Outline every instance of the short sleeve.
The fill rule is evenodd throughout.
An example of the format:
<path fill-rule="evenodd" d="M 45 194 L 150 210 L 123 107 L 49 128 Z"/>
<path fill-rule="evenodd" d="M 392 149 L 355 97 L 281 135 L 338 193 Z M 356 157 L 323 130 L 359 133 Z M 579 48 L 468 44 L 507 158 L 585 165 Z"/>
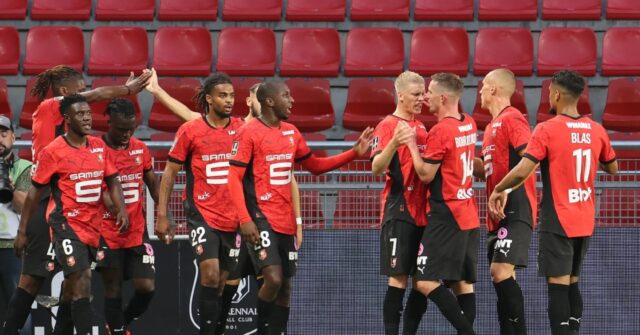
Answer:
<path fill-rule="evenodd" d="M 518 152 L 523 149 L 525 149 L 529 141 L 531 134 L 530 128 L 528 123 L 525 118 L 519 115 L 517 115 L 508 118 L 507 127 L 507 131 L 510 145 Z"/>
<path fill-rule="evenodd" d="M 143 143 L 142 142 L 143 152 L 143 169 L 144 171 L 148 171 L 152 169 L 153 168 L 152 163 L 152 158 L 149 151 L 148 147 Z"/>
<path fill-rule="evenodd" d="M 392 133 L 389 128 L 389 123 L 384 121 L 380 123 L 375 129 L 373 134 L 373 138 L 371 143 L 371 154 L 370 158 L 374 157 L 385 149 L 392 137 Z"/>
<path fill-rule="evenodd" d="M 616 155 L 611 143 L 608 135 L 605 130 L 601 131 L 602 145 L 602 149 L 600 153 L 599 161 L 603 164 L 607 164 L 611 163 L 616 160 Z"/>
<path fill-rule="evenodd" d="M 426 146 L 422 156 L 425 162 L 433 164 L 437 164 L 441 163 L 444 158 L 445 154 L 449 151 L 452 144 L 446 131 L 444 128 L 435 126 L 427 135 L 426 142 Z"/>
<path fill-rule="evenodd" d="M 250 132 L 245 130 L 248 128 L 246 127 L 241 128 L 233 142 L 231 151 L 232 157 L 229 164 L 240 166 L 247 166 L 250 161 L 252 156 L 253 146 L 253 139 Z"/>
<path fill-rule="evenodd" d="M 180 164 L 184 164 L 188 155 L 191 144 L 191 139 L 188 133 L 187 128 L 185 123 L 179 129 L 176 135 L 173 146 L 171 148 L 168 155 L 168 160 Z"/>
<path fill-rule="evenodd" d="M 118 175 L 119 173 L 115 165 L 114 158 L 110 153 L 109 150 L 105 150 L 105 157 L 104 176 L 106 177 L 114 175 Z"/>
<path fill-rule="evenodd" d="M 51 177 L 57 172 L 57 164 L 51 152 L 45 148 L 40 154 L 40 159 L 34 166 L 32 179 L 32 183 L 37 186 L 42 186 L 47 185 L 51 181 Z"/>
<path fill-rule="evenodd" d="M 544 123 L 539 125 L 535 128 L 530 140 L 527 146 L 524 156 L 536 163 L 546 158 L 548 153 L 548 137 L 546 128 Z"/>
<path fill-rule="evenodd" d="M 298 162 L 304 160 L 310 156 L 312 152 L 302 135 L 297 130 L 295 131 L 296 141 L 297 145 L 295 153 L 295 161 Z"/>

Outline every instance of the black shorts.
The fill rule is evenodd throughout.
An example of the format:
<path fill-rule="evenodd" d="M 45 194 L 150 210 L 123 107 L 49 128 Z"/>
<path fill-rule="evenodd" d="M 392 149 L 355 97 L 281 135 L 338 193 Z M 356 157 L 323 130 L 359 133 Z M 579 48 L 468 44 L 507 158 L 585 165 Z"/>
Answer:
<path fill-rule="evenodd" d="M 96 267 L 98 271 L 102 268 L 110 268 L 121 269 L 124 280 L 136 278 L 151 279 L 155 279 L 155 259 L 153 247 L 150 243 L 146 242 L 141 245 L 128 248 L 110 249 L 104 244 L 97 252 L 96 257 L 97 265 Z"/>
<path fill-rule="evenodd" d="M 27 226 L 28 245 L 22 257 L 22 274 L 46 278 L 60 268 L 56 261 L 54 249 L 51 240 L 49 227 L 46 221 L 46 211 L 49 197 L 40 200 Z"/>
<path fill-rule="evenodd" d="M 477 277 L 477 255 L 479 244 L 479 228 L 461 231 L 454 219 L 444 220 L 430 216 L 418 250 L 416 278 L 422 280 L 463 281 L 474 283 Z"/>
<path fill-rule="evenodd" d="M 528 264 L 528 253 L 531 240 L 532 228 L 527 222 L 516 220 L 511 221 L 503 220 L 500 224 L 500 228 L 492 232 L 488 232 L 487 239 L 487 252 L 489 263 L 506 263 L 511 264 L 519 268 L 525 268 Z"/>
<path fill-rule="evenodd" d="M 95 263 L 96 258 L 97 248 L 92 247 L 85 244 L 78 240 L 72 239 L 59 239 L 54 241 L 54 248 L 58 262 L 62 267 L 63 273 L 65 277 L 73 273 L 86 270 L 91 269 Z"/>
<path fill-rule="evenodd" d="M 190 236 L 191 245 L 196 256 L 198 264 L 206 260 L 213 259 L 219 259 L 220 269 L 225 271 L 232 272 L 236 269 L 238 262 L 238 257 L 240 252 L 240 248 L 242 244 L 241 236 L 235 232 L 226 232 L 215 229 L 211 227 L 197 226 L 189 224 Z"/>
<path fill-rule="evenodd" d="M 585 256 L 590 242 L 590 237 L 581 237 L 571 238 L 548 232 L 539 232 L 538 272 L 540 276 L 549 277 L 557 277 L 567 275 L 576 276 L 580 275 Z"/>
<path fill-rule="evenodd" d="M 421 238 L 424 231 L 424 227 L 418 227 L 414 224 L 398 220 L 389 220 L 383 224 L 380 237 L 380 273 L 387 276 L 408 275 L 412 275 L 415 271 L 416 260 Z"/>
<path fill-rule="evenodd" d="M 240 248 L 238 259 L 238 264 L 235 270 L 231 272 L 227 278 L 229 280 L 235 280 L 244 278 L 248 276 L 255 276 L 259 274 L 254 267 L 249 256 L 249 248 L 247 244 L 243 244 Z"/>
<path fill-rule="evenodd" d="M 283 276 L 289 278 L 294 276 L 296 272 L 298 255 L 297 251 L 295 247 L 294 236 L 279 233 L 273 231 L 269 223 L 265 220 L 258 220 L 255 222 L 260 235 L 260 244 L 257 246 L 247 244 L 249 251 L 249 255 L 256 271 L 256 273 L 260 273 L 263 268 L 270 265 L 282 265 Z"/>

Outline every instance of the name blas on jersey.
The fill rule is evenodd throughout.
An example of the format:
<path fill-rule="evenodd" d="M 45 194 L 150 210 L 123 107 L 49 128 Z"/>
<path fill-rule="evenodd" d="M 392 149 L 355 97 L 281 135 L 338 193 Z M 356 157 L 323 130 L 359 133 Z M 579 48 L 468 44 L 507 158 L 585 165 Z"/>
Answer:
<path fill-rule="evenodd" d="M 568 190 L 568 197 L 569 203 L 575 203 L 587 201 L 591 198 L 592 194 L 592 190 L 590 186 L 585 188 L 576 188 Z M 571 144 L 591 144 L 591 134 L 584 132 L 571 132 Z M 570 129 L 575 129 L 579 131 L 580 129 L 591 130 L 591 124 L 587 122 L 566 122 L 566 126 Z M 588 158 L 587 160 L 584 160 L 585 164 L 589 165 L 590 161 Z M 585 167 L 585 170 L 588 171 L 590 167 Z M 586 152 L 582 152 L 582 154 L 586 154 Z"/>

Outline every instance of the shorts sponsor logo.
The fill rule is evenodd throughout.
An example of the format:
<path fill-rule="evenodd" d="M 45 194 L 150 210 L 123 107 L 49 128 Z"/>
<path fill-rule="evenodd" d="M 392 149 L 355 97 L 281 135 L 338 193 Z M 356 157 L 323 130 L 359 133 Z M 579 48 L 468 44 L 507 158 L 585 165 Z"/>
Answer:
<path fill-rule="evenodd" d="M 203 249 L 202 245 L 198 244 L 196 247 L 196 254 L 198 255 L 202 255 L 203 251 Z"/>
<path fill-rule="evenodd" d="M 67 259 L 67 265 L 70 267 L 74 267 L 76 263 L 75 257 L 73 256 L 69 256 Z"/>
<path fill-rule="evenodd" d="M 508 236 L 508 230 L 504 227 L 502 227 L 498 229 L 497 235 L 498 239 L 502 240 L 503 239 Z"/>
<path fill-rule="evenodd" d="M 229 249 L 229 257 L 232 257 L 237 258 L 239 255 L 240 249 L 238 248 L 234 249 Z"/>
<path fill-rule="evenodd" d="M 102 261 L 104 259 L 105 255 L 103 250 L 98 250 L 96 254 L 96 260 L 98 261 Z"/>
<path fill-rule="evenodd" d="M 290 261 L 293 261 L 298 260 L 298 252 L 289 252 L 288 257 Z"/>
<path fill-rule="evenodd" d="M 154 264 L 155 262 L 155 257 L 153 256 L 147 255 L 143 255 L 142 260 L 143 264 Z"/>
<path fill-rule="evenodd" d="M 150 256 L 154 256 L 154 250 L 151 244 L 147 243 L 144 243 L 146 254 Z"/>
<path fill-rule="evenodd" d="M 395 257 L 394 256 L 391 260 L 390 264 L 391 268 L 395 269 L 397 265 L 397 258 Z"/>
<path fill-rule="evenodd" d="M 242 239 L 240 234 L 236 234 L 235 246 L 236 248 L 240 248 Z"/>
<path fill-rule="evenodd" d="M 417 259 L 417 265 L 421 266 L 419 265 L 425 266 L 427 264 L 428 256 L 419 256 Z"/>
<path fill-rule="evenodd" d="M 49 262 L 47 262 L 46 269 L 49 273 L 50 272 L 54 271 L 55 267 L 55 263 L 51 261 Z"/>
<path fill-rule="evenodd" d="M 260 260 L 262 261 L 266 259 L 267 257 L 267 253 L 266 249 L 262 249 L 259 251 L 259 255 L 258 255 Z"/>

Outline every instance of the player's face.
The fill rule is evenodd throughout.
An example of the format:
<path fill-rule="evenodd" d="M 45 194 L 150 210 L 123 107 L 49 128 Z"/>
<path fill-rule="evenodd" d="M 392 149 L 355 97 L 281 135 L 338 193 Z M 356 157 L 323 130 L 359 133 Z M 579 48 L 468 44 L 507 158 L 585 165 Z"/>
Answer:
<path fill-rule="evenodd" d="M 549 113 L 554 115 L 557 114 L 557 102 L 559 101 L 561 93 L 557 87 L 553 84 L 552 83 L 549 87 L 549 99 L 550 109 Z"/>
<path fill-rule="evenodd" d="M 253 117 L 259 117 L 261 113 L 261 106 L 259 102 L 255 93 L 250 93 L 249 97 L 246 98 L 246 102 L 247 106 L 249 109 L 252 116 Z"/>
<path fill-rule="evenodd" d="M 109 126 L 108 135 L 113 144 L 124 147 L 127 146 L 136 129 L 135 121 L 135 117 L 131 118 L 126 118 L 119 116 L 121 115 L 115 114 L 109 121 Z"/>
<path fill-rule="evenodd" d="M 289 89 L 286 85 L 282 84 L 279 89 L 278 92 L 274 98 L 274 104 L 273 109 L 276 117 L 280 120 L 287 120 L 291 114 L 292 105 L 294 101 Z"/>
<path fill-rule="evenodd" d="M 441 105 L 442 96 L 438 90 L 437 84 L 432 80 L 429 84 L 426 95 L 426 103 L 429 108 L 429 113 L 436 113 L 440 109 Z"/>
<path fill-rule="evenodd" d="M 491 100 L 493 87 L 490 82 L 489 83 L 485 77 L 482 82 L 483 86 L 480 90 L 481 108 L 486 109 L 488 109 L 489 104 Z"/>
<path fill-rule="evenodd" d="M 5 128 L 1 127 L 3 128 L 0 128 L 0 156 L 5 157 L 10 153 L 13 147 L 13 143 L 15 142 L 15 136 L 14 132 L 9 129 Z"/>
<path fill-rule="evenodd" d="M 399 94 L 399 102 L 403 110 L 408 111 L 414 114 L 420 114 L 422 111 L 422 107 L 425 101 L 425 86 L 420 84 L 410 83 L 406 90 Z"/>
<path fill-rule="evenodd" d="M 206 97 L 207 101 L 209 105 L 209 110 L 214 112 L 218 117 L 223 118 L 227 118 L 231 116 L 235 98 L 234 89 L 231 84 L 220 84 L 215 86 L 212 90 Z"/>
<path fill-rule="evenodd" d="M 86 91 L 86 87 L 85 83 L 83 79 L 77 79 L 73 80 L 69 80 L 64 83 L 63 84 L 60 88 L 60 91 L 63 96 L 66 96 Z"/>
<path fill-rule="evenodd" d="M 89 104 L 85 102 L 79 102 L 70 106 L 70 109 L 65 117 L 66 122 L 67 121 L 69 129 L 77 134 L 82 136 L 90 134 L 92 125 L 92 119 L 91 110 Z"/>

